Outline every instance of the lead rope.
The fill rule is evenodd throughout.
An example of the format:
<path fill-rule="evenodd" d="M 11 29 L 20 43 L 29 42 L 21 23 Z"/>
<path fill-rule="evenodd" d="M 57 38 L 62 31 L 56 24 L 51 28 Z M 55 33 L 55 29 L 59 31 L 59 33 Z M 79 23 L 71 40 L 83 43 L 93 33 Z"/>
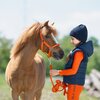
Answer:
<path fill-rule="evenodd" d="M 49 67 L 51 71 L 53 67 L 51 63 L 51 58 L 48 59 L 50 64 Z M 53 88 L 54 87 L 54 83 L 52 79 L 52 75 L 50 75 L 50 80 L 52 84 Z"/>
<path fill-rule="evenodd" d="M 63 91 L 63 95 L 65 95 L 67 93 L 66 88 L 68 86 L 59 80 L 56 80 L 56 82 L 55 86 L 52 78 L 52 75 L 50 75 L 50 79 L 52 86 L 52 92 L 56 92 L 54 93 L 58 92 Z M 51 63 L 51 58 L 48 59 L 50 64 L 49 67 L 51 71 L 53 67 Z M 61 88 L 63 89 L 60 89 Z"/>

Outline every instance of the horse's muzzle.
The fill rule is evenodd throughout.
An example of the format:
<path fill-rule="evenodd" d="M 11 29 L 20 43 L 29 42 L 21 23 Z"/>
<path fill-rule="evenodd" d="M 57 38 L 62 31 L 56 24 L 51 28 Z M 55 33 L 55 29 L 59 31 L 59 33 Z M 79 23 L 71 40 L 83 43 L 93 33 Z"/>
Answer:
<path fill-rule="evenodd" d="M 53 57 L 58 60 L 63 58 L 64 54 L 63 50 L 58 51 L 60 52 L 53 52 Z"/>

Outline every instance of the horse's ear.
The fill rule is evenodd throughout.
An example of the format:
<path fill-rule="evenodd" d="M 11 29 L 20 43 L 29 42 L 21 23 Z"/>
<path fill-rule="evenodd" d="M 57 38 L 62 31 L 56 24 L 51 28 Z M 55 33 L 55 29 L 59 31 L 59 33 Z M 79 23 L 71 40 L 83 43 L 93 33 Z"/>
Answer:
<path fill-rule="evenodd" d="M 54 25 L 54 21 L 51 25 L 53 26 Z"/>
<path fill-rule="evenodd" d="M 49 20 L 45 22 L 41 25 L 41 29 L 46 26 L 48 26 Z"/>
<path fill-rule="evenodd" d="M 44 25 L 44 26 L 48 26 L 49 20 L 45 22 Z"/>

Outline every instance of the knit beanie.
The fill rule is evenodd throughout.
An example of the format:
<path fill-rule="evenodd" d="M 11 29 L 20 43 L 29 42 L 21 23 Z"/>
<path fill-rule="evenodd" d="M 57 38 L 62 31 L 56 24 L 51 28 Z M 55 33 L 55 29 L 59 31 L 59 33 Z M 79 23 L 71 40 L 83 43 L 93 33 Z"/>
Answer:
<path fill-rule="evenodd" d="M 70 33 L 70 36 L 72 36 L 81 41 L 82 42 L 86 42 L 88 34 L 88 32 L 86 26 L 82 24 L 79 25 L 73 29 Z"/>

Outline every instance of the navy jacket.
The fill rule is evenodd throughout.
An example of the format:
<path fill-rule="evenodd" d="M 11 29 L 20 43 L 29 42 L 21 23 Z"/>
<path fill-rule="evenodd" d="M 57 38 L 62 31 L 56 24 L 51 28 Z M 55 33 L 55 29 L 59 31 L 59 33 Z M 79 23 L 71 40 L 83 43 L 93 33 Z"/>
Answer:
<path fill-rule="evenodd" d="M 84 57 L 80 64 L 79 68 L 76 74 L 74 75 L 63 76 L 63 81 L 64 83 L 73 84 L 84 85 L 85 81 L 85 77 L 87 66 L 88 61 L 88 57 L 90 57 L 93 53 L 93 46 L 92 41 L 88 41 L 88 42 L 78 45 L 72 52 L 70 55 L 70 59 L 69 60 L 65 65 L 64 69 L 66 69 L 66 70 L 71 68 L 73 63 L 74 58 L 74 54 L 78 51 L 82 51 L 84 55 Z"/>

